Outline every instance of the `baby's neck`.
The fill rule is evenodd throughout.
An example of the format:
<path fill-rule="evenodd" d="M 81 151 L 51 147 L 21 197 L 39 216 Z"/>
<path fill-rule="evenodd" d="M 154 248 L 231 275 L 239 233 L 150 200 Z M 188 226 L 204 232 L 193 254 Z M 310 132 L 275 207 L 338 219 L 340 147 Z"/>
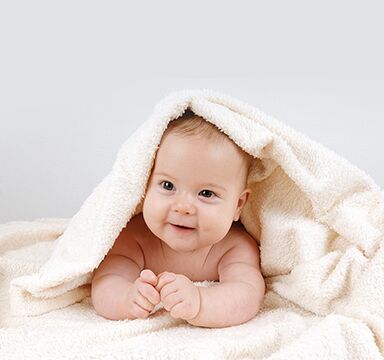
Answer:
<path fill-rule="evenodd" d="M 211 250 L 212 246 L 214 245 L 209 245 L 205 247 L 196 249 L 189 251 L 179 251 L 175 250 L 168 246 L 165 242 L 160 239 L 159 239 L 165 258 L 173 257 L 176 258 L 182 258 L 197 257 L 195 256 L 202 257 L 206 257 Z"/>

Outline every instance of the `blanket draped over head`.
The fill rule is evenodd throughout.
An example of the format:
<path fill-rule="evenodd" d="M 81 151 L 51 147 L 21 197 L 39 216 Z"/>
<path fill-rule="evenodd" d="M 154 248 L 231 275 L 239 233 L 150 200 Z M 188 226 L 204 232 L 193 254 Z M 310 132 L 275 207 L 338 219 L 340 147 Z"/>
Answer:
<path fill-rule="evenodd" d="M 11 358 L 24 355 L 28 358 L 61 354 L 69 357 L 102 358 L 107 355 L 116 358 L 149 358 L 286 359 L 381 359 L 384 353 L 384 194 L 369 176 L 346 160 L 318 143 L 246 103 L 210 90 L 185 90 L 170 94 L 157 104 L 150 116 L 121 146 L 111 171 L 94 189 L 72 219 L 46 218 L 29 221 L 14 221 L 0 225 L 0 314 L 0 358 Z M 180 319 L 174 319 L 161 305 L 146 319 L 116 321 L 108 320 L 96 314 L 90 299 L 90 285 L 93 270 L 99 265 L 128 221 L 141 211 L 146 186 L 161 138 L 169 122 L 181 116 L 187 108 L 217 127 L 254 158 L 248 180 L 252 193 L 239 219 L 260 246 L 262 270 L 267 286 L 263 307 L 255 318 L 242 325 L 219 329 L 195 327 Z M 205 281 L 200 286 L 215 286 L 212 282 Z"/>

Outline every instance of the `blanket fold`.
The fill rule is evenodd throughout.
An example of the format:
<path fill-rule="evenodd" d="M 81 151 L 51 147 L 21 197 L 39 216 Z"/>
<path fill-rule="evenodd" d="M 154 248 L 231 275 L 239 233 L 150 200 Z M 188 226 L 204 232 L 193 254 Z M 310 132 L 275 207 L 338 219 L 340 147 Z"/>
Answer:
<path fill-rule="evenodd" d="M 246 152 L 254 157 L 247 181 L 252 193 L 241 214 L 240 221 L 260 246 L 262 271 L 267 283 L 267 292 L 262 312 L 244 326 L 248 332 L 268 329 L 269 342 L 252 337 L 253 348 L 244 339 L 226 350 L 212 349 L 219 358 L 230 358 L 233 354 L 240 356 L 242 349 L 252 358 L 284 359 L 292 357 L 319 358 L 331 353 L 336 358 L 380 358 L 384 353 L 384 193 L 366 173 L 337 154 L 281 122 L 244 102 L 211 90 L 184 90 L 170 94 L 157 104 L 150 115 L 120 148 L 110 173 L 95 188 L 72 219 L 39 219 L 29 222 L 16 222 L 0 225 L 0 273 L 3 278 L 1 292 L 2 326 L 26 326 L 32 317 L 53 316 L 89 300 L 92 275 L 111 247 L 119 234 L 133 216 L 141 212 L 146 186 L 161 138 L 169 122 L 181 116 L 188 109 L 216 126 Z M 300 336 L 288 334 L 279 340 L 280 332 L 269 329 L 270 321 L 278 322 L 282 332 L 289 331 L 289 327 L 300 324 Z M 164 321 L 164 326 L 176 326 L 168 314 L 160 308 L 146 321 Z M 136 320 L 124 322 L 129 326 L 135 327 Z M 284 326 L 283 318 L 295 314 Z M 198 330 L 185 323 L 191 333 Z M 212 333 L 212 338 L 220 338 L 220 332 Z M 88 311 L 94 311 L 88 301 Z M 204 286 L 214 286 L 208 281 Z"/>

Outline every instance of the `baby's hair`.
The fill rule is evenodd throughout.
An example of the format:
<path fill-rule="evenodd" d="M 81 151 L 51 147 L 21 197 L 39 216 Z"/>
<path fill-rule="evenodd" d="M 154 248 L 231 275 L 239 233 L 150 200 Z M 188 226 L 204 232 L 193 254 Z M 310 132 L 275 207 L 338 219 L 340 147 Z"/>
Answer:
<path fill-rule="evenodd" d="M 207 121 L 201 117 L 192 112 L 191 110 L 187 109 L 182 116 L 174 120 L 169 123 L 165 133 L 172 132 L 179 135 L 183 135 L 188 136 L 197 135 L 220 144 L 226 141 L 230 140 L 227 136 L 220 131 L 215 125 Z"/>
<path fill-rule="evenodd" d="M 247 177 L 252 161 L 253 157 L 242 149 L 232 140 L 215 125 L 202 118 L 189 109 L 187 109 L 182 116 L 169 122 L 168 126 L 163 134 L 165 135 L 171 132 L 175 134 L 187 137 L 190 136 L 198 136 L 203 137 L 219 145 L 223 145 L 226 143 L 230 142 L 236 146 L 240 151 L 243 162 L 246 170 L 245 175 L 245 182 L 246 184 Z"/>

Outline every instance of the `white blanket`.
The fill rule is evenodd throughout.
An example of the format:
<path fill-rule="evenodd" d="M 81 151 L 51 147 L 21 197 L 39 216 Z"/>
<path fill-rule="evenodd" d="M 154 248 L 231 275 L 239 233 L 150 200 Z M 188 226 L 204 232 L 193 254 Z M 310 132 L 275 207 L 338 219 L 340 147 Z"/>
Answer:
<path fill-rule="evenodd" d="M 199 359 L 381 359 L 384 353 L 384 194 L 368 175 L 330 150 L 246 103 L 210 90 L 186 90 L 171 94 L 158 103 L 151 115 L 127 140 L 120 149 L 112 170 L 93 191 L 72 219 L 51 218 L 11 222 L 0 225 L 0 359 L 32 358 Z M 255 157 L 248 181 L 252 193 L 240 217 L 241 221 L 260 246 L 262 271 L 268 286 L 262 310 L 255 318 L 242 325 L 219 329 L 195 327 L 180 319 L 173 319 L 160 303 L 147 319 L 116 321 L 104 319 L 96 314 L 90 299 L 91 276 L 131 217 L 140 212 L 146 184 L 161 137 L 169 121 L 180 116 L 188 108 L 218 127 L 242 148 Z M 216 285 L 207 281 L 197 285 L 210 286 Z"/>

